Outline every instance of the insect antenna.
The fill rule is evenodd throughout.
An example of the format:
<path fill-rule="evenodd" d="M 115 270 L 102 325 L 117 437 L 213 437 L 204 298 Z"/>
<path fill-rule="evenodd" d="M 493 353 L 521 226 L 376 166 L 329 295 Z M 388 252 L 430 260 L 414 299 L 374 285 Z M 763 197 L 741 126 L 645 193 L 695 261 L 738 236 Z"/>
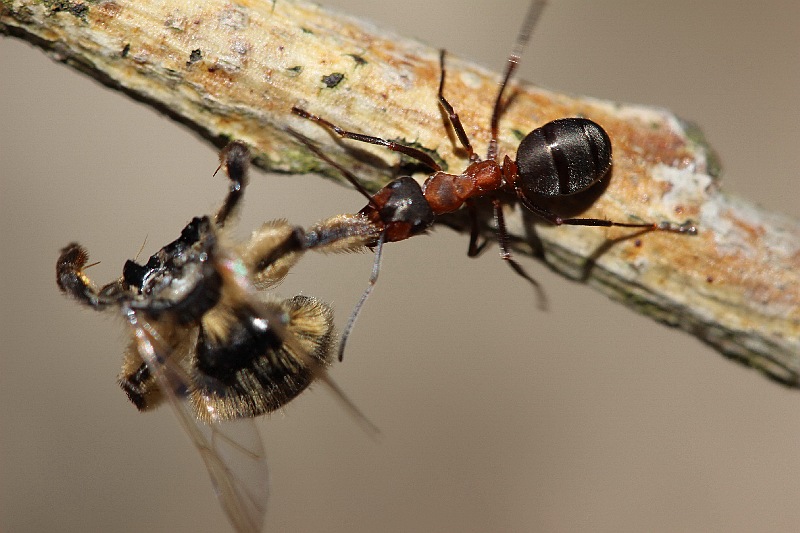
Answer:
<path fill-rule="evenodd" d="M 445 62 L 446 51 L 443 48 L 440 52 L 440 81 L 438 91 L 439 104 L 445 112 L 454 132 L 458 138 L 462 146 L 467 153 L 469 160 L 473 162 L 480 159 L 475 153 L 473 148 L 461 122 L 460 118 L 454 108 L 444 96 L 444 87 L 446 75 Z"/>
<path fill-rule="evenodd" d="M 531 3 L 528 10 L 522 26 L 518 35 L 512 52 L 508 58 L 503 78 L 499 88 L 495 102 L 491 119 L 491 135 L 487 155 L 487 159 L 495 159 L 497 155 L 497 143 L 499 128 L 499 119 L 502 109 L 502 100 L 503 94 L 511 77 L 516 70 L 525 47 L 529 41 L 533 29 L 545 7 L 546 0 L 538 0 Z"/>
<path fill-rule="evenodd" d="M 359 301 L 354 308 L 342 333 L 339 346 L 338 357 L 339 361 L 343 360 L 346 343 L 364 304 L 371 293 L 377 281 L 379 274 L 381 262 L 383 245 L 386 237 L 386 231 L 382 231 L 375 248 L 375 255 L 373 267 L 367 288 L 364 291 Z"/>
<path fill-rule="evenodd" d="M 338 170 L 356 189 L 360 193 L 364 196 L 373 207 L 379 208 L 375 202 L 370 192 L 365 188 L 361 182 L 355 175 L 338 163 L 329 157 L 306 137 L 290 127 L 286 127 L 285 131 L 294 137 L 310 150 L 319 158 Z"/>
<path fill-rule="evenodd" d="M 359 301 L 354 308 L 342 333 L 338 353 L 338 360 L 343 361 L 344 354 L 347 341 L 363 306 L 373 290 L 379 276 L 383 246 L 386 236 L 385 229 L 380 235 L 375 247 L 375 257 L 369 282 Z M 341 172 L 356 189 L 368 199 L 369 204 L 377 209 L 381 209 L 375 202 L 372 195 L 366 189 L 355 175 L 325 154 L 308 139 L 291 128 L 287 128 L 288 132 L 300 141 L 316 155 L 321 159 Z"/>
<path fill-rule="evenodd" d="M 392 151 L 398 152 L 415 159 L 435 172 L 441 171 L 442 167 L 429 155 L 423 151 L 414 147 L 388 140 L 379 137 L 371 136 L 345 130 L 329 121 L 319 116 L 310 113 L 296 106 L 292 106 L 292 113 L 300 117 L 317 123 L 344 139 L 350 139 L 374 145 L 382 146 Z"/>

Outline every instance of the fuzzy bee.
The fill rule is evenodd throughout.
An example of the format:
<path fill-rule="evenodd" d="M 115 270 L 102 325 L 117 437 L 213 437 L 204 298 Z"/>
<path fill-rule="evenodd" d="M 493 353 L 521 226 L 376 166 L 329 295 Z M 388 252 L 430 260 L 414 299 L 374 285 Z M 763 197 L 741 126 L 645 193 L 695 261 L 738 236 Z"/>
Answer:
<path fill-rule="evenodd" d="M 125 353 L 119 383 L 133 404 L 142 412 L 169 403 L 205 461 L 217 493 L 232 524 L 238 531 L 259 531 L 264 517 L 267 495 L 267 469 L 261 440 L 251 418 L 280 408 L 317 380 L 325 382 L 361 421 L 365 420 L 325 373 L 336 338 L 330 306 L 304 295 L 282 301 L 259 292 L 279 282 L 306 251 L 355 251 L 376 237 L 376 228 L 366 220 L 351 215 L 335 217 L 306 230 L 281 220 L 266 223 L 242 243 L 231 238 L 226 225 L 234 214 L 246 187 L 250 153 L 245 143 L 233 142 L 220 153 L 220 168 L 224 167 L 230 180 L 230 190 L 215 216 L 194 217 L 183 229 L 179 237 L 156 252 L 143 264 L 126 261 L 120 278 L 98 289 L 85 274 L 89 253 L 75 242 L 62 249 L 56 268 L 56 281 L 61 291 L 93 309 L 120 312 L 131 329 L 131 342 Z"/>

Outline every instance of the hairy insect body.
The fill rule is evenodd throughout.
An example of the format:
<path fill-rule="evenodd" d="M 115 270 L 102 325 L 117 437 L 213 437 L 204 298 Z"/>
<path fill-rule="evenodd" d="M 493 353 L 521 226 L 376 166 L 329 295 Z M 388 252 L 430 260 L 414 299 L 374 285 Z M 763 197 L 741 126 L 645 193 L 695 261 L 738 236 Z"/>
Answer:
<path fill-rule="evenodd" d="M 161 249 L 143 265 L 127 261 L 121 278 L 95 292 L 82 270 L 89 255 L 79 245 L 73 244 L 62 250 L 60 287 L 94 307 L 104 308 L 113 304 L 129 306 L 139 311 L 170 355 L 171 364 L 180 365 L 189 380 L 174 394 L 190 397 L 198 418 L 206 421 L 257 416 L 277 409 L 295 397 L 312 382 L 315 370 L 309 367 L 309 362 L 323 367 L 328 364 L 335 339 L 332 312 L 328 306 L 312 298 L 299 296 L 288 300 L 266 298 L 248 293 L 246 279 L 254 277 L 246 260 L 220 244 L 225 239 L 206 217 L 194 219 L 183 231 L 180 238 Z M 125 355 L 119 382 L 131 401 L 142 411 L 159 406 L 163 397 L 154 376 L 140 355 L 137 343 L 133 340 Z M 288 224 L 275 222 L 269 236 L 262 230 L 248 249 L 264 249 L 263 240 L 287 242 L 295 237 Z M 289 268 L 283 265 L 277 272 L 272 268 L 271 281 L 277 281 Z M 287 345 L 288 335 L 297 340 Z"/>
<path fill-rule="evenodd" d="M 378 238 L 380 230 L 363 215 L 341 215 L 316 224 L 306 231 L 281 219 L 265 223 L 244 242 L 231 238 L 228 225 L 241 200 L 246 186 L 250 152 L 242 142 L 232 142 L 219 155 L 231 182 L 225 201 L 214 216 L 194 217 L 182 230 L 180 236 L 160 249 L 142 264 L 127 260 L 118 279 L 98 288 L 85 273 L 89 255 L 85 248 L 74 242 L 62 249 L 56 264 L 56 283 L 62 292 L 94 310 L 115 310 L 128 322 L 131 337 L 117 381 L 137 409 L 146 411 L 168 402 L 204 460 L 223 507 L 235 528 L 241 531 L 260 531 L 267 500 L 267 471 L 261 440 L 252 418 L 283 407 L 316 381 L 324 382 L 369 431 L 376 431 L 326 374 L 336 340 L 331 307 L 307 295 L 282 300 L 261 292 L 280 282 L 306 251 L 339 252 L 360 250 Z"/>

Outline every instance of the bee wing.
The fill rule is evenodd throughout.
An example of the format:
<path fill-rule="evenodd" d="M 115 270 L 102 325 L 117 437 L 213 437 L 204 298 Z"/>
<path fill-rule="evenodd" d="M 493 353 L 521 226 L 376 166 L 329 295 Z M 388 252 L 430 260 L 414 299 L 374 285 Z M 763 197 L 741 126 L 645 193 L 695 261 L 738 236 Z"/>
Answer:
<path fill-rule="evenodd" d="M 268 495 L 268 471 L 261 439 L 254 420 L 249 418 L 208 424 L 194 422 L 193 427 L 199 433 L 189 432 L 206 465 L 216 493 L 227 515 L 237 531 L 244 532 L 260 532 L 265 517 Z M 184 410 L 184 417 L 190 417 L 188 411 Z"/>
<path fill-rule="evenodd" d="M 230 521 L 238 532 L 260 532 L 263 523 L 268 495 L 268 471 L 262 442 L 253 419 L 244 419 L 206 424 L 198 420 L 185 393 L 191 389 L 191 379 L 181 366 L 171 359 L 165 344 L 152 326 L 133 309 L 123 309 L 132 328 L 139 353 L 147 365 L 182 426 L 201 455 L 209 473 L 216 494 Z"/>

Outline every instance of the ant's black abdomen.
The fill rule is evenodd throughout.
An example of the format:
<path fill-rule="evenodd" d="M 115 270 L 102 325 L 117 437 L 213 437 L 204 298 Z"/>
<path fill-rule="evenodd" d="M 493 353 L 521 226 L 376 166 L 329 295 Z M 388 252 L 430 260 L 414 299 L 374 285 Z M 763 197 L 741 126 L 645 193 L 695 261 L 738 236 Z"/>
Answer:
<path fill-rule="evenodd" d="M 552 121 L 534 130 L 526 136 L 520 144 L 517 153 L 517 161 L 519 180 L 518 185 L 527 196 L 532 195 L 555 196 L 569 195 L 583 191 L 604 177 L 611 167 L 612 151 L 610 139 L 602 127 L 590 120 L 582 118 L 566 118 Z"/>

